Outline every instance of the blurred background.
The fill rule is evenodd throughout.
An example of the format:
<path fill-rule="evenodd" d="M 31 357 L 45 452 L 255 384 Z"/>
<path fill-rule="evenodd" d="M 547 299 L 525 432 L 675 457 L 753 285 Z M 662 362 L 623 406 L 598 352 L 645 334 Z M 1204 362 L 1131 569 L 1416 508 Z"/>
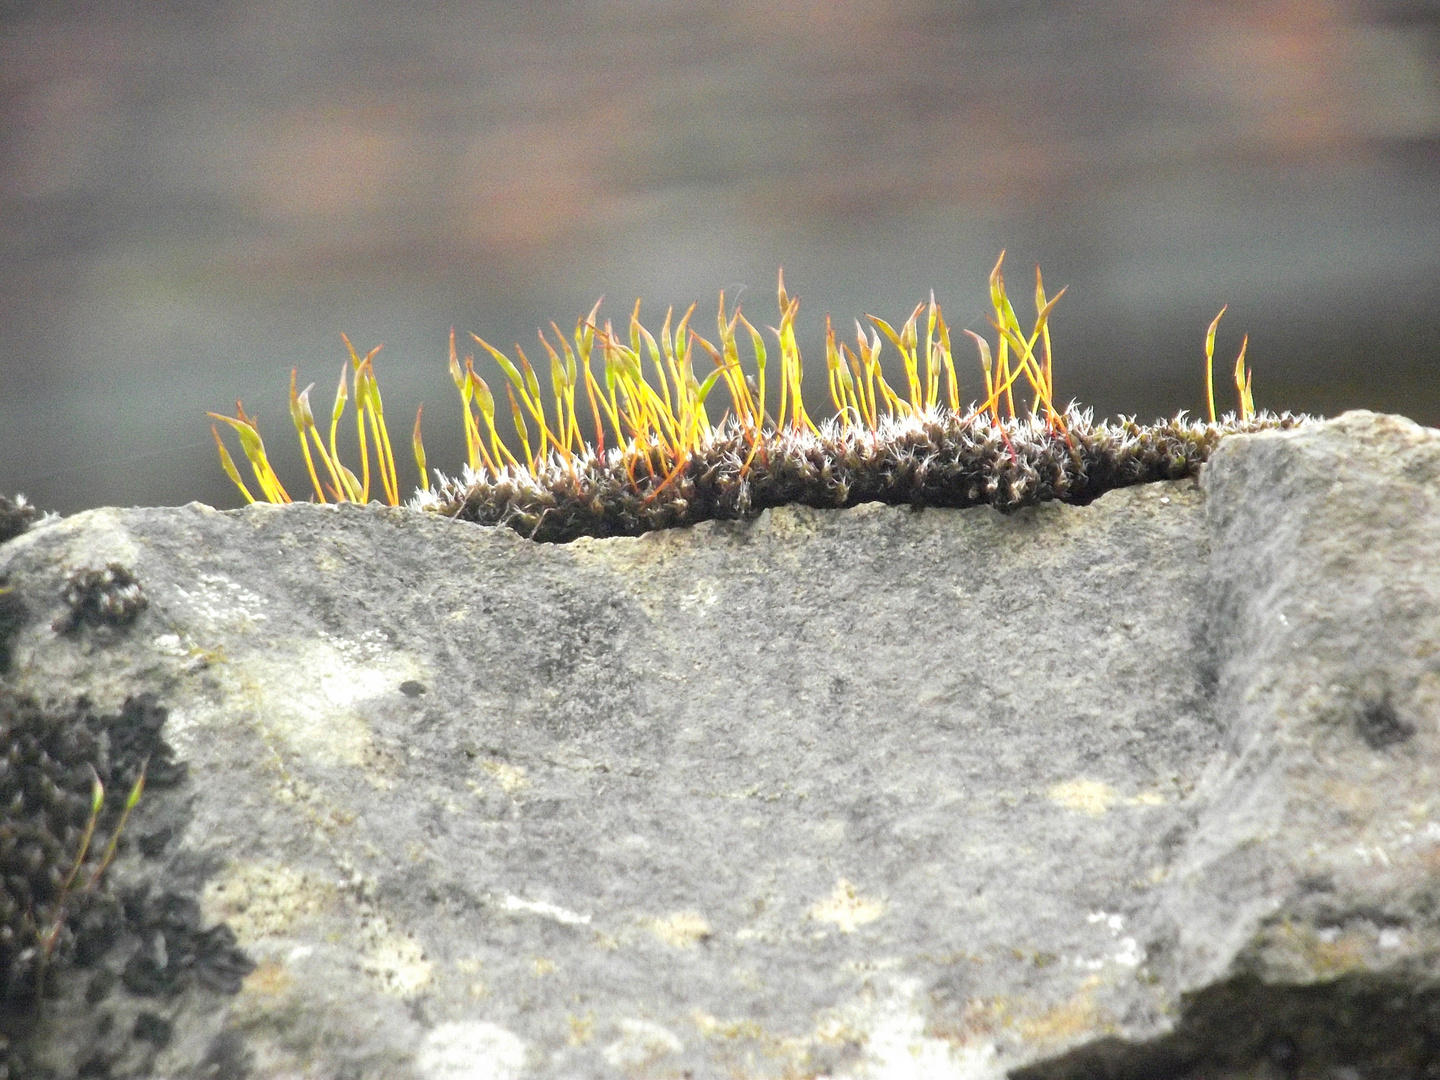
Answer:
<path fill-rule="evenodd" d="M 446 370 L 448 328 L 527 348 L 552 317 L 567 329 L 600 297 L 618 323 L 639 296 L 655 329 L 668 305 L 701 301 L 695 325 L 711 335 L 718 289 L 756 321 L 776 322 L 775 271 L 801 299 L 800 341 L 823 404 L 823 315 L 848 328 L 867 311 L 898 322 L 933 288 L 953 326 L 986 331 L 986 275 L 1003 247 L 1012 295 L 1025 319 L 1037 262 L 1051 291 L 1071 287 L 1052 317 L 1059 397 L 1146 419 L 1204 409 L 1202 335 L 1224 303 L 1216 366 L 1226 378 L 1245 331 L 1259 406 L 1334 414 L 1350 406 L 1395 411 L 1440 427 L 1440 7 L 1434 0 L 887 0 L 727 0 L 486 3 L 427 0 L 0 1 L 0 488 L 62 513 L 105 504 L 240 503 L 217 461 L 204 412 L 230 412 L 242 397 L 293 493 L 307 490 L 285 403 L 292 366 L 326 414 L 343 358 L 342 330 L 363 350 L 384 342 L 377 366 L 392 429 L 401 443 L 422 400 L 431 465 L 458 468 L 463 452 L 459 405 Z M 1218 378 L 1221 408 L 1234 408 L 1233 387 Z"/>

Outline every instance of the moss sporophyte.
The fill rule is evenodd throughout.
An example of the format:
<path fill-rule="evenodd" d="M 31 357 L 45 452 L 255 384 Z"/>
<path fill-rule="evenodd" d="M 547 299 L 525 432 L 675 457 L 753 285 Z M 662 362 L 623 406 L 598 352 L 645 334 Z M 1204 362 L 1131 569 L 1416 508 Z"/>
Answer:
<path fill-rule="evenodd" d="M 824 359 L 834 415 L 817 422 L 802 397 L 803 363 L 794 326 L 800 302 L 778 280 L 779 325 L 763 333 L 721 294 L 713 343 L 691 326 L 695 304 L 676 322 L 669 310 L 657 338 L 640 321 L 638 300 L 623 335 L 595 309 L 578 321 L 570 339 L 553 323 L 538 338 L 548 360 L 549 394 L 518 343 L 514 359 L 472 334 L 500 369 L 516 443 L 508 445 L 496 428 L 496 397 L 468 354 L 461 364 L 451 331 L 449 370 L 462 402 L 467 460 L 458 478 L 427 473 L 418 411 L 411 441 L 421 483 L 409 505 L 473 522 L 506 525 L 537 541 L 634 534 L 712 519 L 743 518 L 786 502 L 838 508 L 867 501 L 960 507 L 984 503 L 1007 509 L 1051 499 L 1084 504 L 1113 487 L 1193 475 L 1225 434 L 1295 426 L 1306 417 L 1256 412 L 1243 344 L 1233 371 L 1239 410 L 1216 418 L 1213 385 L 1213 352 L 1219 314 L 1204 337 L 1208 421 L 1094 421 L 1090 411 L 1055 403 L 1049 318 L 1065 290 L 1048 297 L 1037 266 L 1034 323 L 1025 331 L 1006 292 L 1002 253 L 988 280 L 996 345 L 966 329 L 978 352 L 984 398 L 964 408 L 949 326 L 934 298 L 918 304 L 900 328 L 872 315 L 856 325 L 854 346 L 839 339 L 827 315 Z M 373 363 L 378 347 L 362 357 L 345 338 L 350 362 L 343 366 L 325 439 L 292 370 L 290 410 L 316 502 L 369 502 L 374 493 L 398 506 L 401 486 Z M 257 424 L 237 401 L 237 416 L 208 415 L 234 429 L 263 499 L 281 504 L 292 499 L 269 462 Z M 340 460 L 336 437 L 352 394 L 360 473 Z M 221 464 L 248 502 L 256 501 L 213 424 Z M 887 343 L 899 356 L 899 376 L 892 385 L 881 361 Z M 741 362 L 741 340 L 749 342 L 750 371 Z M 721 412 L 713 393 L 722 387 L 728 402 Z"/>

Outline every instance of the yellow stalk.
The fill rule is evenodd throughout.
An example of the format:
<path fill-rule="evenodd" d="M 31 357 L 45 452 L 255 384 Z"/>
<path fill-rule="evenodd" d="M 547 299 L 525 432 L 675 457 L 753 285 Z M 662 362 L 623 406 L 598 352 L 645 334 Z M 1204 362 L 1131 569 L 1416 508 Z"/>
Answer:
<path fill-rule="evenodd" d="M 516 400 L 515 395 L 511 387 L 507 385 L 506 390 L 510 402 L 513 421 L 523 446 L 529 471 L 533 474 L 535 470 L 535 463 L 528 432 L 520 407 Z"/>
<path fill-rule="evenodd" d="M 689 323 L 697 305 L 693 302 L 675 326 L 673 351 L 676 365 L 685 380 L 686 393 L 690 396 L 691 409 L 698 412 L 701 423 L 708 427 L 709 423 L 703 400 L 696 400 L 693 395 L 697 385 L 694 374 L 688 330 Z"/>
<path fill-rule="evenodd" d="M 875 382 L 878 370 L 878 360 L 879 336 L 872 328 L 870 340 L 866 338 L 859 320 L 855 320 L 859 360 L 865 373 L 865 390 L 868 401 L 873 431 L 878 424 L 878 413 Z"/>
<path fill-rule="evenodd" d="M 580 432 L 575 404 L 576 391 L 579 382 L 578 367 L 575 353 L 553 320 L 550 326 L 555 333 L 564 353 L 568 397 L 567 408 L 570 418 L 570 430 L 565 434 L 569 444 L 573 446 L 575 455 L 583 454 L 585 447 L 584 441 Z M 597 414 L 596 421 L 598 428 L 599 418 Z"/>
<path fill-rule="evenodd" d="M 337 437 L 338 425 L 348 399 L 347 378 L 347 370 L 343 361 L 332 413 L 332 420 L 329 433 L 330 457 L 339 469 L 342 482 L 341 490 L 335 494 L 338 501 L 361 501 L 361 495 L 358 483 L 351 472 L 342 465 L 337 446 Z"/>
<path fill-rule="evenodd" d="M 216 426 L 211 424 L 212 434 L 216 443 L 222 467 L 226 474 L 239 489 L 248 504 L 252 504 L 256 501 L 244 483 L 232 458 L 220 437 Z"/>
<path fill-rule="evenodd" d="M 490 444 L 494 454 L 493 460 L 486 454 L 487 464 L 497 476 L 500 470 L 497 463 L 503 458 L 508 459 L 510 464 L 518 468 L 518 462 L 499 438 L 494 419 L 495 410 L 493 394 L 485 381 L 473 371 L 473 357 L 467 356 L 466 361 L 467 378 L 470 380 L 478 409 L 490 435 Z"/>
<path fill-rule="evenodd" d="M 1049 385 L 1043 370 L 1034 354 L 1034 346 L 1048 328 L 1048 319 L 1052 310 L 1068 289 L 1066 286 L 1039 310 L 1035 327 L 1028 339 L 1018 332 L 1018 326 L 1003 326 L 992 320 L 992 324 L 1000 331 L 1002 344 L 1008 340 L 1015 348 L 1020 366 L 1036 392 L 1036 405 L 1043 402 L 1047 409 L 1047 415 L 1053 419 L 1057 414 L 1053 407 Z M 1032 404 L 1032 412 L 1038 411 Z M 1013 318 L 1013 310 L 1009 313 Z"/>
<path fill-rule="evenodd" d="M 541 460 L 545 458 L 549 440 L 546 425 L 543 418 L 543 403 L 540 399 L 538 381 L 520 345 L 516 341 L 513 345 L 517 354 L 523 387 L 520 397 L 521 404 L 538 422 L 541 429 L 538 449 L 535 454 L 536 458 Z"/>
<path fill-rule="evenodd" d="M 317 477 L 307 444 L 306 435 L 312 441 L 332 482 L 332 492 L 337 494 L 343 490 L 335 466 L 319 435 L 310 404 L 309 395 L 313 382 L 297 395 L 293 394 L 297 374 L 292 368 L 292 419 L 298 411 L 300 421 L 297 425 L 300 441 L 312 482 L 320 502 L 326 502 L 323 487 Z"/>
<path fill-rule="evenodd" d="M 757 419 L 757 427 L 763 428 L 766 416 L 765 408 L 767 353 L 762 335 L 737 309 L 736 316 L 745 327 L 750 335 L 757 366 L 757 389 L 755 411 Z"/>
<path fill-rule="evenodd" d="M 799 297 L 790 299 L 788 307 L 782 315 L 781 328 L 778 334 L 781 350 L 782 372 L 782 399 L 780 420 L 784 421 L 787 390 L 789 399 L 790 427 L 794 430 L 808 429 L 813 433 L 819 433 L 806 410 L 802 396 L 803 376 L 803 361 L 794 332 L 794 322 L 798 309 Z M 784 292 L 783 280 L 779 291 Z"/>
<path fill-rule="evenodd" d="M 922 409 L 920 387 L 915 365 L 913 350 L 907 350 L 905 338 L 905 330 L 898 332 L 886 321 L 874 316 L 865 316 L 890 340 L 900 355 L 907 382 L 911 411 Z M 908 324 L 913 329 L 913 324 Z"/>
<path fill-rule="evenodd" d="M 59 889 L 59 895 L 62 900 L 68 893 L 83 865 L 93 838 L 104 803 L 104 786 L 94 768 L 90 766 L 92 777 L 92 799 L 91 810 L 78 847 L 74 864 Z"/>
<path fill-rule="evenodd" d="M 318 500 L 321 504 L 326 502 L 323 491 L 314 466 L 307 439 L 307 430 L 312 429 L 314 424 L 308 401 L 310 386 L 301 394 L 296 392 L 297 369 L 292 367 L 290 386 L 290 412 L 310 478 Z"/>
<path fill-rule="evenodd" d="M 366 383 L 366 410 L 376 448 L 377 464 L 388 505 L 399 506 L 399 481 L 392 448 L 383 414 L 383 404 L 372 362 L 367 356 L 366 363 L 367 374 Z"/>
<path fill-rule="evenodd" d="M 212 413 L 206 415 L 225 423 L 235 430 L 253 473 L 264 497 L 272 503 L 289 503 L 291 499 L 271 467 L 255 422 L 252 418 L 246 416 L 242 407 L 237 400 L 238 419 Z"/>
<path fill-rule="evenodd" d="M 992 356 L 988 342 L 978 334 L 966 328 L 963 332 L 970 336 L 976 343 L 979 351 L 982 369 L 985 377 L 986 406 L 978 411 L 983 411 L 990 408 L 989 402 L 995 400 L 994 388 L 991 370 L 992 364 Z"/>
<path fill-rule="evenodd" d="M 638 357 L 640 353 L 640 345 L 642 338 L 651 361 L 657 373 L 657 377 L 666 412 L 674 416 L 674 401 L 659 345 L 651 334 L 639 321 L 640 300 L 637 299 L 631 317 L 630 329 L 632 349 Z"/>
<path fill-rule="evenodd" d="M 947 379 L 947 390 L 948 402 L 951 413 L 958 416 L 960 412 L 960 398 L 959 383 L 954 367 L 949 329 L 941 311 L 937 308 L 937 317 L 940 336 L 937 345 L 941 352 Z"/>
<path fill-rule="evenodd" d="M 854 390 L 859 414 L 859 424 L 862 424 L 873 433 L 876 428 L 872 402 L 866 390 L 863 367 L 859 359 L 846 343 L 841 342 L 839 346 L 842 360 L 847 366 L 852 375 L 852 386 Z"/>
<path fill-rule="evenodd" d="M 525 402 L 526 409 L 533 415 L 536 411 L 536 404 L 529 400 L 525 379 L 508 357 L 472 332 L 470 336 L 487 351 L 500 367 L 509 381 Z"/>
<path fill-rule="evenodd" d="M 1053 406 L 1054 389 L 1051 342 L 1048 321 L 1045 321 L 1041 328 L 1044 357 L 1044 369 L 1046 394 L 1049 399 L 1050 419 L 1053 424 L 1059 416 Z M 1036 309 L 1038 313 L 1048 308 L 1040 267 L 1036 265 Z"/>
<path fill-rule="evenodd" d="M 569 464 L 571 457 L 569 437 L 572 422 L 566 417 L 565 406 L 568 399 L 565 368 L 558 354 L 551 346 L 541 331 L 537 331 L 538 336 L 550 359 L 551 385 L 554 398 L 557 422 L 556 429 L 563 437 L 557 440 L 557 447 L 563 459 Z"/>
<path fill-rule="evenodd" d="M 373 349 L 363 360 L 358 354 L 346 335 L 342 333 L 342 339 L 349 350 L 353 371 L 355 395 L 357 437 L 362 468 L 357 502 L 369 502 L 370 473 L 368 441 L 365 428 L 368 396 L 366 384 L 369 377 L 368 362 L 380 349 Z"/>
<path fill-rule="evenodd" d="M 848 367 L 837 345 L 830 316 L 826 315 L 826 354 L 827 372 L 832 400 L 836 405 L 838 417 L 848 417 L 848 423 L 858 426 L 865 421 Z"/>
<path fill-rule="evenodd" d="M 603 425 L 597 403 L 597 396 L 604 405 L 618 439 L 620 439 L 618 418 L 614 414 L 610 403 L 599 390 L 598 385 L 587 358 L 582 366 L 587 395 L 589 399 L 597 433 L 597 454 L 603 454 L 604 448 Z"/>
<path fill-rule="evenodd" d="M 421 420 L 423 412 L 423 401 L 417 410 L 416 419 L 412 435 L 412 449 L 415 459 L 420 479 L 420 488 L 427 493 L 430 489 L 426 466 L 426 458 L 421 435 Z"/>
<path fill-rule="evenodd" d="M 1245 356 L 1248 345 L 1248 333 L 1242 340 L 1242 344 L 1234 372 L 1234 377 L 1238 392 L 1240 416 L 1242 421 L 1249 421 L 1254 414 L 1250 377 L 1245 368 Z"/>
<path fill-rule="evenodd" d="M 660 333 L 660 343 L 669 373 L 675 389 L 675 398 L 676 414 L 683 424 L 687 419 L 689 414 L 686 382 L 681 376 L 677 360 L 671 326 L 673 307 L 667 309 Z M 662 381 L 664 381 L 664 371 L 662 371 Z"/>
<path fill-rule="evenodd" d="M 1209 423 L 1213 425 L 1216 421 L 1213 378 L 1213 356 L 1216 333 L 1221 318 L 1228 308 L 1228 304 L 1223 306 L 1208 328 L 1205 341 L 1207 402 Z"/>
<path fill-rule="evenodd" d="M 588 388 L 599 392 L 600 404 L 605 406 L 605 414 L 611 424 L 611 431 L 615 432 L 616 445 L 625 445 L 625 430 L 621 425 L 621 414 L 615 402 L 615 379 L 611 367 L 611 362 L 601 347 L 602 359 L 605 364 L 605 390 L 600 393 L 600 384 L 595 378 L 595 373 L 591 372 L 589 364 L 585 365 L 585 376 L 588 381 Z M 602 441 L 599 448 L 605 446 Z"/>
<path fill-rule="evenodd" d="M 139 801 L 143 792 L 148 762 L 147 758 L 135 783 L 132 787 L 100 862 L 92 873 L 86 888 L 93 890 L 114 858 L 120 837 L 131 813 Z"/>
<path fill-rule="evenodd" d="M 452 379 L 461 398 L 464 421 L 464 433 L 466 444 L 467 462 L 472 470 L 478 470 L 480 466 L 480 451 L 483 447 L 480 441 L 480 436 L 471 411 L 471 403 L 473 392 L 473 383 L 460 366 L 455 344 L 455 332 L 452 326 L 449 337 L 449 369 Z"/>
<path fill-rule="evenodd" d="M 574 333 L 575 351 L 579 367 L 583 372 L 586 392 L 590 404 L 596 432 L 596 455 L 603 455 L 604 445 L 603 426 L 594 391 L 595 384 L 591 368 L 595 322 L 602 301 L 598 300 L 589 314 L 585 319 L 578 319 Z"/>
<path fill-rule="evenodd" d="M 925 352 L 925 368 L 926 406 L 927 410 L 934 409 L 939 403 L 938 394 L 940 371 L 938 366 L 934 362 L 936 321 L 939 310 L 932 289 L 930 296 L 927 314 Z"/>
<path fill-rule="evenodd" d="M 523 350 L 517 342 L 514 347 L 518 356 L 525 385 L 524 400 L 541 429 L 540 444 L 537 457 L 543 460 L 546 455 L 548 443 L 553 441 L 553 435 L 549 430 L 544 414 L 538 379 Z"/>
<path fill-rule="evenodd" d="M 758 437 L 762 419 L 757 415 L 755 402 L 750 392 L 740 361 L 735 329 L 740 319 L 740 310 L 738 305 L 733 316 L 726 319 L 723 290 L 720 294 L 717 323 L 721 340 L 721 349 L 727 368 L 726 380 L 730 388 L 737 413 L 752 439 Z"/>
<path fill-rule="evenodd" d="M 617 338 L 610 323 L 597 327 L 599 303 L 574 327 L 574 349 L 553 321 L 558 349 L 542 330 L 536 333 L 548 358 L 553 407 L 544 400 L 536 370 L 517 343 L 518 363 L 472 334 L 502 369 L 516 434 L 531 472 L 548 463 L 550 447 L 578 479 L 575 458 L 604 452 L 607 421 L 623 451 L 622 465 L 634 483 L 641 463 L 651 479 L 641 478 L 648 502 L 680 477 L 687 462 L 727 423 L 729 408 L 711 425 L 707 399 L 722 378 L 728 389 L 738 432 L 750 445 L 741 476 L 769 438 L 781 432 L 818 431 L 804 400 L 803 359 L 796 332 L 799 298 L 789 295 L 781 272 L 777 277 L 780 326 L 771 328 L 779 350 L 779 406 L 770 414 L 768 356 L 763 334 L 719 294 L 716 344 L 690 329 L 695 303 L 677 321 L 669 308 L 658 340 L 639 321 L 639 301 L 631 312 L 627 345 Z M 933 293 L 898 327 L 872 315 L 866 328 L 857 320 L 855 349 L 837 340 L 831 317 L 826 317 L 825 354 L 828 391 L 836 412 L 837 430 L 878 432 L 881 417 L 914 417 L 944 409 L 960 417 L 961 401 L 949 326 Z M 369 498 L 371 441 L 387 503 L 398 504 L 401 486 L 373 361 L 380 347 L 361 357 L 343 334 L 351 369 L 342 364 L 327 442 L 317 428 L 309 396 L 314 384 L 297 391 L 298 371 L 292 368 L 289 408 L 316 500 L 365 501 Z M 1015 420 L 1015 383 L 1023 375 L 1033 390 L 1031 416 L 1044 415 L 1051 431 L 1069 433 L 1056 401 L 1049 318 L 1066 289 L 1047 297 L 1040 269 L 1036 268 L 1034 327 L 1022 330 L 1004 285 L 1002 251 L 988 279 L 998 338 L 994 354 L 984 337 L 967 330 L 979 348 L 985 395 L 965 421 L 984 415 L 1001 425 L 1001 405 Z M 237 417 L 209 414 L 222 467 L 247 501 L 291 501 L 269 461 L 256 421 L 236 402 Z M 474 471 L 523 467 L 497 432 L 494 397 L 468 355 L 461 367 L 451 329 L 449 371 L 461 399 L 467 460 Z M 353 378 L 361 478 L 342 463 L 336 439 Z M 1233 371 L 1242 423 L 1254 420 L 1253 372 L 1245 365 L 1248 337 L 1243 342 Z M 220 435 L 218 421 L 233 428 L 261 491 L 252 495 Z M 1215 423 L 1213 354 L 1222 308 L 1207 330 L 1205 342 L 1207 413 Z M 902 394 L 884 376 L 880 356 L 885 339 L 895 346 L 906 379 Z M 423 405 L 417 412 L 411 439 L 422 490 L 431 491 L 421 433 Z M 594 424 L 595 446 L 588 446 L 579 423 L 576 399 L 582 381 Z M 756 381 L 745 374 L 735 330 L 740 324 L 748 331 L 755 356 Z M 715 365 L 701 383 L 694 370 L 697 343 Z M 603 390 L 591 364 L 597 334 L 603 355 Z M 647 354 L 660 385 L 650 383 L 645 372 Z M 927 312 L 922 345 L 918 318 Z M 539 432 L 538 447 L 531 439 L 532 421 Z"/>

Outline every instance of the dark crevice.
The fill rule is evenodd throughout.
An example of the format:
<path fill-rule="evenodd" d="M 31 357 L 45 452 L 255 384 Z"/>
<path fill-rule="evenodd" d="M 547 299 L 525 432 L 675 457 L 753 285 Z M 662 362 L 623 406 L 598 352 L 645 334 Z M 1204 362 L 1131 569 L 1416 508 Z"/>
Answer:
<path fill-rule="evenodd" d="M 1304 1080 L 1354 1075 L 1370 1080 L 1412 1080 L 1440 1076 L 1440 987 L 1366 973 L 1308 985 L 1272 985 L 1249 976 L 1235 978 L 1184 997 L 1180 1021 L 1173 1032 L 1150 1042 L 1134 1043 L 1115 1038 L 1100 1039 L 1054 1059 L 1013 1071 L 1014 1080 L 1178 1080 L 1235 1076 L 1272 1076 Z"/>

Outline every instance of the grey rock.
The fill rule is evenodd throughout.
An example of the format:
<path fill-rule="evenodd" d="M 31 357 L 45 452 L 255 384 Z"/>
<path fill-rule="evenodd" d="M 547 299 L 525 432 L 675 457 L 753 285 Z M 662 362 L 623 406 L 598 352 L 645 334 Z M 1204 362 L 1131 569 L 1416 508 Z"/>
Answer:
<path fill-rule="evenodd" d="M 0 569 L 28 616 L 10 638 L 9 687 L 44 701 L 113 713 L 147 690 L 169 712 L 163 733 L 189 773 L 138 805 L 108 887 L 130 905 L 196 903 L 184 940 L 234 940 L 252 964 L 198 978 L 152 985 L 137 975 L 172 970 L 175 936 L 130 917 L 105 955 L 55 971 L 52 994 L 12 1040 L 13 1074 L 328 1078 L 731 1077 L 1417 1076 L 1440 1069 L 1440 433 L 1399 418 L 1352 412 L 1332 422 L 1224 440 L 1199 480 L 1116 489 L 1085 508 L 1052 503 L 1019 511 L 777 508 L 752 521 L 553 546 L 407 509 L 314 506 L 100 510 L 39 524 L 0 548 Z M 124 621 L 76 618 L 75 575 L 113 567 L 134 579 Z"/>

